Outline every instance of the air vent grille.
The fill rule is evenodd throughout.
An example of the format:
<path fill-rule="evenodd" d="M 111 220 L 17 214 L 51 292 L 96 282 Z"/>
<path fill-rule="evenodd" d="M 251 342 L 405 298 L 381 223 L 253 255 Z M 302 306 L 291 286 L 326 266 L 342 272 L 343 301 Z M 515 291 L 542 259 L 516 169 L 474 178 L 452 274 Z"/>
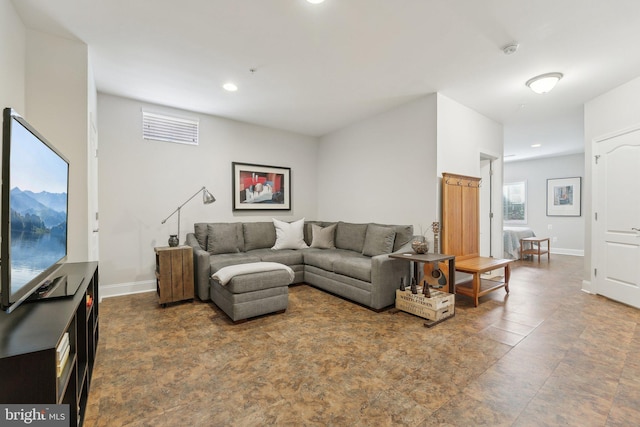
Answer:
<path fill-rule="evenodd" d="M 150 140 L 162 141 L 194 145 L 198 145 L 199 129 L 199 120 L 174 117 L 160 114 L 143 111 L 143 139 Z"/>

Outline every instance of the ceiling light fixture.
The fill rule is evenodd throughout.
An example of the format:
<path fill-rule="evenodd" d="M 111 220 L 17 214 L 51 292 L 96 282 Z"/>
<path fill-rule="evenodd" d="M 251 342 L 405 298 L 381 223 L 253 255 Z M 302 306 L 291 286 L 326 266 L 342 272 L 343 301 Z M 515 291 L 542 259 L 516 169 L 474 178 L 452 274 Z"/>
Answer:
<path fill-rule="evenodd" d="M 541 94 L 547 93 L 551 91 L 555 86 L 559 80 L 563 77 L 563 73 L 554 72 L 552 73 L 542 74 L 531 79 L 526 82 L 526 86 L 536 93 Z"/>
<path fill-rule="evenodd" d="M 224 89 L 230 92 L 234 92 L 238 90 L 238 88 L 236 84 L 228 82 L 230 83 L 225 83 L 223 86 Z"/>
<path fill-rule="evenodd" d="M 532 144 L 531 147 L 533 148 L 537 148 L 541 147 L 542 144 L 538 143 L 534 144 Z"/>
<path fill-rule="evenodd" d="M 319 4 L 325 1 L 323 0 L 308 0 L 306 1 L 312 4 Z"/>

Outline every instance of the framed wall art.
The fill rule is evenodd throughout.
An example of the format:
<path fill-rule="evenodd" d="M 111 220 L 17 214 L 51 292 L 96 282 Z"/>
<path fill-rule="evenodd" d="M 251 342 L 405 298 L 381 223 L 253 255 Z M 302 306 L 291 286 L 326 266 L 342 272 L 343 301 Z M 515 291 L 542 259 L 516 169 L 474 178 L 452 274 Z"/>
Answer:
<path fill-rule="evenodd" d="M 232 162 L 232 178 L 233 210 L 291 210 L 291 168 L 284 167 Z"/>
<path fill-rule="evenodd" d="M 581 216 L 581 177 L 547 179 L 547 216 Z"/>

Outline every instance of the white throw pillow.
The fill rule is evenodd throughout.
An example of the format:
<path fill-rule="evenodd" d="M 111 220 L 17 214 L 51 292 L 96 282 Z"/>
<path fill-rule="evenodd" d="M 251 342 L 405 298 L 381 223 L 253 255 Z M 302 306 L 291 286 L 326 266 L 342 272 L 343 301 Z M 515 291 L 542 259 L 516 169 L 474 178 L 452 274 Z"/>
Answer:
<path fill-rule="evenodd" d="M 304 218 L 295 222 L 289 223 L 272 218 L 276 231 L 276 244 L 271 248 L 275 250 L 280 249 L 303 249 L 308 247 L 304 240 L 304 235 L 303 231 L 304 227 Z"/>

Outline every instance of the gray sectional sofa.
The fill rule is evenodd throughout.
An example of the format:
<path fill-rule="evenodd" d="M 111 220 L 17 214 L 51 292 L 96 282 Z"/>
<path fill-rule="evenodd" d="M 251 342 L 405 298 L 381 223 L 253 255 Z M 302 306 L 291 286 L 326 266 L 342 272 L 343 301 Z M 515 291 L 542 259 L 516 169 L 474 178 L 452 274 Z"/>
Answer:
<path fill-rule="evenodd" d="M 294 273 L 294 279 L 289 283 L 306 283 L 376 310 L 393 305 L 395 300 L 395 291 L 399 286 L 401 277 L 410 278 L 410 263 L 388 257 L 389 252 L 411 251 L 410 243 L 413 236 L 413 227 L 408 225 L 360 224 L 342 222 L 306 221 L 303 228 L 304 238 L 303 249 L 272 249 L 280 240 L 273 222 L 195 223 L 194 232 L 187 235 L 187 244 L 193 247 L 194 253 L 196 294 L 202 300 L 212 299 L 235 320 L 261 314 L 260 307 L 265 301 L 254 300 L 247 301 L 246 295 L 233 294 L 233 288 L 241 288 L 240 282 L 229 287 L 221 287 L 211 276 L 224 267 L 239 264 L 261 262 L 276 262 L 290 267 Z M 231 313 L 220 305 L 237 306 L 246 305 L 243 314 Z M 272 293 L 283 292 L 275 284 L 267 289 L 244 289 L 256 292 Z"/>

